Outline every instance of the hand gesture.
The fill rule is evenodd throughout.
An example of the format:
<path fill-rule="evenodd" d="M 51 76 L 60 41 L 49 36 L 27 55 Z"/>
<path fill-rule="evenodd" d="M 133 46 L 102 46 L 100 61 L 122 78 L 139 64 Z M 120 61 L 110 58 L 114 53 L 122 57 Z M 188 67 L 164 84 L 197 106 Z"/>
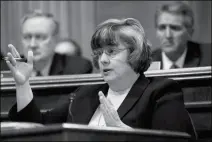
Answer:
<path fill-rule="evenodd" d="M 33 53 L 32 51 L 28 51 L 27 63 L 23 62 L 16 61 L 15 58 L 20 58 L 20 56 L 15 47 L 11 44 L 8 45 L 9 49 L 9 52 L 7 54 L 8 60 L 6 62 L 9 68 L 10 69 L 16 83 L 16 85 L 22 85 L 28 80 L 31 75 L 33 68 Z"/>
<path fill-rule="evenodd" d="M 100 91 L 98 95 L 99 95 L 100 105 L 100 109 L 104 117 L 105 122 L 107 126 L 116 127 L 120 127 L 131 128 L 125 124 L 121 121 L 119 116 L 112 103 L 104 96 L 103 92 Z"/>

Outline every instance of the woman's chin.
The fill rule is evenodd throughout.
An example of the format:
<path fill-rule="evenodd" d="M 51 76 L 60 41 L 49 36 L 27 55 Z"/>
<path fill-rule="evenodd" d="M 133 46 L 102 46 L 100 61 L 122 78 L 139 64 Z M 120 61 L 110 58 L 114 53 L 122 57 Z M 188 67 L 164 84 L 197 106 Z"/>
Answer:
<path fill-rule="evenodd" d="M 113 81 L 115 78 L 111 76 L 107 75 L 108 76 L 103 75 L 103 77 L 106 83 L 107 82 L 108 83 Z"/>

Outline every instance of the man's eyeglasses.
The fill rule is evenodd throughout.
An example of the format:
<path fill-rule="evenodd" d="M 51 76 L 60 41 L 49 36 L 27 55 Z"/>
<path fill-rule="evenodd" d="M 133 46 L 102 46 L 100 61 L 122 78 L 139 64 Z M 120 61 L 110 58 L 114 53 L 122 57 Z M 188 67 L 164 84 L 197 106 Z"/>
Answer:
<path fill-rule="evenodd" d="M 94 50 L 92 56 L 94 57 L 98 57 L 98 58 L 104 53 L 108 55 L 108 56 L 113 58 L 114 57 L 119 53 L 127 49 L 129 48 L 127 48 L 121 49 L 109 47 L 105 48 L 102 48 Z"/>

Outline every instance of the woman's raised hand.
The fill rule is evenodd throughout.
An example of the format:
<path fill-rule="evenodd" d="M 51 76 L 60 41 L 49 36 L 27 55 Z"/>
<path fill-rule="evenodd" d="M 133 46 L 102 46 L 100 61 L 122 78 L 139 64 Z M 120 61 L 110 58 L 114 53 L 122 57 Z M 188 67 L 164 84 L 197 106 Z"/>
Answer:
<path fill-rule="evenodd" d="M 7 54 L 8 60 L 6 62 L 9 68 L 10 69 L 16 83 L 16 85 L 22 85 L 28 80 L 31 75 L 33 68 L 33 53 L 32 51 L 28 51 L 27 63 L 14 60 L 16 59 L 14 58 L 21 58 L 20 55 L 16 49 L 12 44 L 10 44 L 8 45 L 9 49 L 9 52 Z"/>
<path fill-rule="evenodd" d="M 105 122 L 107 126 L 114 127 L 128 128 L 132 128 L 128 126 L 122 122 L 118 114 L 118 113 L 115 109 L 113 105 L 104 95 L 102 91 L 101 91 L 97 94 L 99 95 L 100 105 L 100 109 L 104 117 Z"/>

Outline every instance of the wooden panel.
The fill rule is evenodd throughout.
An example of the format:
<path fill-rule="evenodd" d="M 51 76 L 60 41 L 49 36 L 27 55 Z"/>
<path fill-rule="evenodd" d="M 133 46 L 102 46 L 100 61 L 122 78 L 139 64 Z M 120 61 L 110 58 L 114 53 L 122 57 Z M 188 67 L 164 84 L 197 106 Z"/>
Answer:
<path fill-rule="evenodd" d="M 167 70 L 155 70 L 145 72 L 145 75 L 150 78 L 153 77 L 159 77 L 159 76 L 171 78 L 178 81 L 183 88 L 184 95 L 185 105 L 191 116 L 194 122 L 194 124 L 201 138 L 210 137 L 209 132 L 212 131 L 212 122 L 211 124 L 212 116 L 211 111 L 212 107 L 211 98 L 211 67 L 202 67 L 200 68 L 190 68 Z M 33 91 L 35 95 L 35 99 L 39 104 L 40 108 L 44 111 L 52 108 L 56 105 L 61 103 L 69 97 L 69 93 L 72 91 L 73 87 L 77 87 L 83 85 L 100 84 L 104 84 L 105 82 L 100 74 L 84 74 L 82 75 L 75 75 L 59 76 L 39 77 L 31 78 L 30 81 Z M 15 102 L 15 84 L 12 78 L 3 78 L 1 81 L 1 120 L 7 120 L 7 116 L 8 112 L 11 107 Z"/>
<path fill-rule="evenodd" d="M 47 125 L 43 127 L 42 126 L 38 127 L 31 128 L 25 129 L 12 129 L 3 130 L 1 133 L 1 137 L 4 141 L 15 140 L 21 141 L 25 140 L 30 141 L 41 141 L 39 140 L 46 141 L 50 141 L 48 140 L 55 141 L 118 141 L 116 140 L 123 141 L 136 141 L 149 142 L 153 141 L 156 142 L 160 142 L 165 140 L 170 141 L 185 141 L 189 139 L 191 137 L 187 133 L 170 131 L 160 130 L 137 129 L 128 129 L 109 127 L 102 128 L 98 127 L 90 127 L 86 125 L 82 125 L 63 123 L 64 124 Z"/>

